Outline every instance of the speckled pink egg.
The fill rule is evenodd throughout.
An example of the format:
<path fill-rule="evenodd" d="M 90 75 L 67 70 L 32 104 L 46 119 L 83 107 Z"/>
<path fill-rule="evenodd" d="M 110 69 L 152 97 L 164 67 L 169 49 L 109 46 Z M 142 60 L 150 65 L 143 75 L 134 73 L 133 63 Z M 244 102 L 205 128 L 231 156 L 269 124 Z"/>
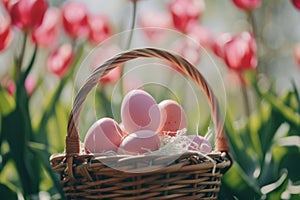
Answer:
<path fill-rule="evenodd" d="M 141 130 L 134 133 L 129 134 L 128 136 L 124 138 L 119 148 L 118 153 L 123 154 L 141 154 L 149 152 L 158 150 L 160 146 L 160 141 L 159 137 L 154 131 L 148 130 Z"/>
<path fill-rule="evenodd" d="M 159 106 L 161 117 L 161 122 L 159 130 L 159 135 L 164 135 L 166 134 L 170 136 L 175 136 L 177 131 L 187 127 L 187 120 L 186 115 L 182 107 L 176 101 L 172 100 L 165 100 L 161 102 L 160 101 Z"/>
<path fill-rule="evenodd" d="M 196 135 L 188 135 L 187 137 L 191 140 L 191 144 L 189 146 L 189 150 L 193 150 L 203 152 L 201 153 L 206 153 L 206 154 L 211 152 L 212 151 L 212 147 L 210 143 L 207 139 L 202 136 Z"/>
<path fill-rule="evenodd" d="M 110 118 L 102 118 L 94 123 L 89 129 L 85 137 L 84 144 L 84 145 L 86 152 L 91 153 L 100 153 L 108 151 L 113 151 L 117 152 L 117 150 L 125 134 L 116 121 Z"/>
<path fill-rule="evenodd" d="M 157 104 L 155 100 L 151 95 L 146 92 L 142 90 L 136 89 L 138 90 L 132 90 L 126 94 L 123 100 L 121 107 L 121 119 L 125 129 L 128 133 L 132 133 L 136 132 L 140 130 L 148 130 L 157 131 L 160 123 L 160 112 Z"/>

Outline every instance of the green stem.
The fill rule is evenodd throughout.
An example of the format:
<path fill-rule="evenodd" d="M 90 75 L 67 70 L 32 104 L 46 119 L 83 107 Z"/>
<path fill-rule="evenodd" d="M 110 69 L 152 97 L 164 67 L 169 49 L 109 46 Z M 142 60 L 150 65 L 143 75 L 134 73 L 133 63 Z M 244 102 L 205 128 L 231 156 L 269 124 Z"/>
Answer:
<path fill-rule="evenodd" d="M 257 25 L 255 19 L 254 15 L 252 11 L 249 11 L 248 14 L 248 20 L 251 25 L 251 29 L 253 30 L 251 30 L 255 36 L 256 37 L 258 37 L 259 34 L 258 33 Z"/>
<path fill-rule="evenodd" d="M 242 84 L 242 95 L 244 104 L 244 108 L 246 119 L 248 119 L 249 118 L 251 114 L 250 107 L 250 103 L 248 97 L 247 86 L 244 84 Z"/>
<path fill-rule="evenodd" d="M 133 9 L 132 18 L 130 29 L 129 36 L 127 42 L 126 49 L 129 49 L 131 45 L 134 31 L 133 31 L 135 27 L 136 19 L 137 5 L 137 1 L 132 1 L 133 5 Z"/>
<path fill-rule="evenodd" d="M 28 36 L 28 34 L 26 31 L 23 36 L 23 40 L 20 54 L 17 64 L 17 69 L 16 74 L 18 79 L 20 75 L 21 74 L 21 70 L 24 58 L 26 47 L 27 40 Z"/>
<path fill-rule="evenodd" d="M 249 118 L 251 113 L 250 108 L 250 103 L 248 97 L 247 88 L 247 84 L 246 86 L 245 80 L 243 76 L 242 72 L 238 71 L 234 73 L 238 74 L 237 75 L 239 79 L 239 81 L 241 85 L 241 92 L 243 100 L 243 103 L 245 115 L 246 121 Z"/>
<path fill-rule="evenodd" d="M 300 115 L 300 93 L 298 91 L 296 82 L 293 78 L 292 83 L 293 89 L 296 96 L 298 108 L 297 111 Z"/>
<path fill-rule="evenodd" d="M 251 30 L 254 36 L 256 41 L 256 45 L 258 50 L 257 49 L 258 54 L 257 52 L 258 56 L 257 54 L 258 60 L 257 67 L 256 69 L 259 74 L 262 71 L 261 68 L 262 67 L 261 58 L 259 58 L 259 52 L 260 46 L 262 42 L 260 42 L 260 38 L 258 30 L 258 28 L 254 15 L 253 11 L 250 11 L 246 14 L 248 14 L 248 22 L 249 22 L 251 26 Z"/>
<path fill-rule="evenodd" d="M 24 82 L 26 79 L 26 78 L 30 72 L 34 64 L 37 54 L 38 50 L 38 47 L 39 46 L 35 45 L 33 54 L 30 61 L 28 66 L 24 72 L 23 74 L 22 72 L 23 80 Z"/>

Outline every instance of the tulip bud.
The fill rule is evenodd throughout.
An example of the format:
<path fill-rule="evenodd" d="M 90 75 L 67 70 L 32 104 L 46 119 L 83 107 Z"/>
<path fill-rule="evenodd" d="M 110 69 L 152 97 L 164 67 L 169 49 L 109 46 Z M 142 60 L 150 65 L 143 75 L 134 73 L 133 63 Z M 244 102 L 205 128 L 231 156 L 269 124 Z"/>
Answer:
<path fill-rule="evenodd" d="M 6 77 L 2 77 L 1 83 L 1 87 L 5 88 L 9 95 L 14 96 L 14 95 L 16 91 L 16 87 L 15 82 L 11 79 L 9 77 L 5 76 Z"/>
<path fill-rule="evenodd" d="M 28 95 L 31 96 L 34 91 L 36 87 L 37 81 L 36 83 L 36 79 L 32 78 L 34 77 L 28 76 L 25 81 L 25 87 Z"/>

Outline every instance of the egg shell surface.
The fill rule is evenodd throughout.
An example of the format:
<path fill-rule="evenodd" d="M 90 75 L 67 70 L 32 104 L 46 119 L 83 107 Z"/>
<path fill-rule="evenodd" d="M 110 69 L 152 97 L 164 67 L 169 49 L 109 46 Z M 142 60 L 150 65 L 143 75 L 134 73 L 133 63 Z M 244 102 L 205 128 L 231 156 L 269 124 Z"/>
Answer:
<path fill-rule="evenodd" d="M 188 135 L 187 137 L 191 140 L 191 144 L 190 144 L 188 149 L 191 150 L 199 151 L 203 153 L 207 153 L 206 154 L 211 152 L 212 151 L 212 147 L 210 143 L 207 139 L 202 136 L 196 135 Z"/>
<path fill-rule="evenodd" d="M 138 90 L 132 90 L 126 94 L 122 102 L 121 109 L 121 119 L 125 129 L 127 133 L 132 133 L 136 132 L 140 130 L 150 130 L 155 131 L 159 128 L 160 122 L 160 112 L 156 101 L 151 95 L 146 92 L 142 90 L 136 89 Z"/>
<path fill-rule="evenodd" d="M 154 132 L 150 130 L 141 130 L 134 133 L 129 134 L 128 136 L 124 138 L 119 148 L 118 153 L 123 154 L 141 154 L 149 152 L 158 150 L 160 147 L 160 140 L 158 135 Z"/>
<path fill-rule="evenodd" d="M 102 118 L 95 122 L 88 130 L 84 140 L 84 145 L 86 152 L 91 153 L 102 153 L 108 151 L 113 151 L 117 152 L 117 150 L 125 134 L 116 121 L 110 118 Z"/>
<path fill-rule="evenodd" d="M 161 102 L 160 102 L 158 106 L 159 106 L 161 117 L 161 121 L 159 131 L 159 135 L 164 135 L 166 134 L 170 136 L 175 136 L 177 131 L 187 127 L 187 118 L 185 113 L 182 107 L 176 101 L 172 100 L 165 100 Z"/>

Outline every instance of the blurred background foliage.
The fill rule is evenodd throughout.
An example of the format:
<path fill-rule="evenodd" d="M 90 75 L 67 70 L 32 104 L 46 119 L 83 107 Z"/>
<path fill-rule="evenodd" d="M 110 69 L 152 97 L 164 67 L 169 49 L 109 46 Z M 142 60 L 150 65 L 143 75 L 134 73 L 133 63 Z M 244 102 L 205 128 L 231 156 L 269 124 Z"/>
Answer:
<path fill-rule="evenodd" d="M 300 56 L 295 49 L 300 41 L 299 20 L 300 16 L 299 1 L 276 0 L 254 1 L 250 7 L 241 5 L 238 0 L 228 1 L 207 0 L 203 1 L 186 1 L 192 8 L 183 3 L 180 6 L 188 17 L 175 19 L 176 11 L 172 10 L 170 5 L 180 2 L 171 0 L 111 1 L 47 1 L 47 9 L 56 7 L 59 11 L 58 19 L 52 16 L 37 34 L 41 22 L 24 23 L 18 16 L 28 16 L 30 21 L 43 11 L 43 1 L 36 0 L 39 6 L 30 12 L 21 12 L 11 8 L 20 2 L 29 3 L 25 0 L 15 1 L 2 0 L 0 27 L 1 40 L 0 69 L 1 84 L 0 93 L 0 199 L 62 199 L 63 195 L 58 176 L 50 169 L 49 158 L 52 154 L 64 151 L 67 122 L 74 95 L 94 66 L 116 53 L 129 48 L 148 46 L 161 47 L 180 54 L 192 62 L 207 78 L 220 100 L 224 115 L 226 129 L 234 162 L 233 166 L 224 176 L 219 199 L 300 199 L 300 70 Z M 122 93 L 140 85 L 159 79 L 161 84 L 167 86 L 161 88 L 156 85 L 146 85 L 145 88 L 159 101 L 166 98 L 175 98 L 182 103 L 189 117 L 190 129 L 204 136 L 210 123 L 210 115 L 203 94 L 190 82 L 193 92 L 185 91 L 185 79 L 175 72 L 149 62 L 142 61 L 130 63 L 101 80 L 99 86 L 88 102 L 82 114 L 80 123 L 81 137 L 97 117 L 104 116 L 115 117 L 113 113 L 119 109 Z M 64 19 L 64 10 L 69 2 L 79 2 L 79 11 L 84 7 L 83 12 L 86 18 L 99 14 L 106 16 L 95 19 L 101 24 L 85 25 L 77 21 Z M 194 26 L 175 25 L 189 20 L 193 18 Z M 141 70 L 131 71 L 129 65 L 145 65 Z M 192 17 L 186 13 L 196 8 L 196 15 Z M 152 73 L 146 70 L 147 65 L 155 65 Z M 158 33 L 152 31 L 146 27 L 158 27 Z M 218 44 L 219 38 L 227 34 L 222 44 Z M 200 108 L 195 109 L 195 97 Z M 139 28 L 133 32 L 129 31 L 131 27 Z M 90 36 L 94 32 L 101 39 Z M 122 75 L 126 75 L 121 82 L 117 82 Z M 78 30 L 69 29 L 78 25 Z M 149 72 L 158 76 L 148 76 Z"/>

